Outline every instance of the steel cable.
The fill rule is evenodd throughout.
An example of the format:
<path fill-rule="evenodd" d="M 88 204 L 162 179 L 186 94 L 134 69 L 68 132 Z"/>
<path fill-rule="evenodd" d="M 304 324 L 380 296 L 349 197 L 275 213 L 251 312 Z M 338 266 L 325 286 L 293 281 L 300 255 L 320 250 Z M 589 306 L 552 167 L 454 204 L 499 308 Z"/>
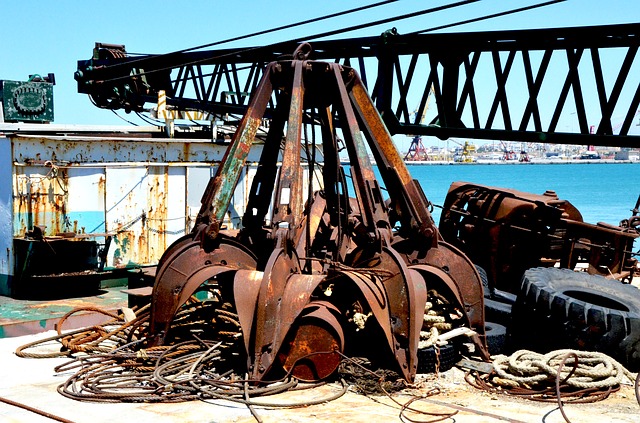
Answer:
<path fill-rule="evenodd" d="M 303 37 L 299 37 L 285 41 L 269 44 L 264 46 L 248 48 L 233 52 L 220 54 L 216 56 L 203 59 L 194 60 L 180 64 L 184 66 L 194 65 L 216 59 L 219 59 L 244 53 L 255 52 L 263 49 L 284 46 L 292 43 L 315 40 L 362 29 L 374 26 L 381 25 L 396 21 L 433 13 L 466 5 L 477 2 L 482 0 L 462 0 L 453 3 L 421 10 L 405 14 L 382 19 L 363 24 L 360 24 L 336 30 L 327 31 Z M 172 67 L 165 67 L 142 72 L 136 74 L 136 76 L 141 76 L 174 69 Z M 130 78 L 130 75 L 104 79 L 100 82 L 110 82 Z M 166 53 L 166 55 L 175 54 L 180 52 Z M 143 62 L 147 59 L 137 59 Z M 188 49 L 183 51 L 189 51 L 194 49 Z M 128 66 L 131 62 L 126 63 Z M 154 55 L 152 58 L 158 57 Z M 117 64 L 111 66 L 119 66 Z"/>
<path fill-rule="evenodd" d="M 2 397 L 0 397 L 0 402 L 2 402 L 34 413 L 59 422 L 64 423 L 75 423 L 72 421 L 61 417 L 28 405 L 15 401 Z"/>
<path fill-rule="evenodd" d="M 399 417 L 401 421 L 408 421 L 416 423 L 433 423 L 453 418 L 458 412 L 457 410 L 452 412 L 437 412 L 421 410 L 411 407 L 414 402 L 439 394 L 440 388 L 433 388 L 424 393 L 420 396 L 415 396 L 403 404 L 396 400 L 389 391 L 389 389 L 399 390 L 408 386 L 402 381 L 400 386 L 396 383 L 391 383 L 385 379 L 393 376 L 394 372 L 378 370 L 374 371 L 366 366 L 371 363 L 365 360 L 352 358 L 341 354 L 343 361 L 341 364 L 341 372 L 344 377 L 352 377 L 356 379 L 356 384 L 358 384 L 357 380 L 363 380 L 365 376 L 369 376 L 369 381 L 377 383 L 378 390 L 388 397 L 400 410 Z M 430 420 L 422 421 L 409 418 L 406 414 L 408 412 L 429 416 Z M 361 391 L 364 395 L 369 397 L 372 391 L 366 392 L 360 384 Z M 389 406 L 389 404 L 380 403 Z"/>
<path fill-rule="evenodd" d="M 407 35 L 418 34 L 422 34 L 439 30 L 445 29 L 470 23 L 480 22 L 481 21 L 509 15 L 547 6 L 558 3 L 564 2 L 567 0 L 551 0 L 545 2 L 500 12 L 479 17 L 448 24 L 408 33 Z"/>
<path fill-rule="evenodd" d="M 320 22 L 320 21 L 342 16 L 395 2 L 399 0 L 385 0 L 363 6 L 350 9 L 343 11 L 305 20 L 290 24 L 284 25 L 266 30 L 263 30 L 239 36 L 228 38 L 224 40 L 218 41 L 163 54 L 152 56 L 155 58 L 178 54 L 211 47 L 232 42 L 238 41 L 260 35 L 263 35 L 312 23 Z M 142 61 L 146 59 L 135 59 L 126 63 L 128 65 Z M 117 64 L 113 67 L 122 66 L 122 64 Z"/>
<path fill-rule="evenodd" d="M 215 301 L 189 301 L 177 312 L 168 332 L 167 345 L 146 348 L 144 343 L 149 320 L 149 307 L 141 309 L 134 319 L 125 319 L 124 314 L 98 311 L 112 318 L 107 323 L 66 333 L 62 331 L 63 323 L 78 309 L 67 314 L 58 326 L 58 335 L 20 347 L 16 353 L 25 356 L 30 349 L 47 342 L 58 341 L 64 351 L 54 356 L 68 355 L 73 359 L 54 367 L 58 374 L 70 374 L 57 388 L 58 394 L 73 400 L 105 403 L 132 402 L 136 403 L 179 402 L 196 400 L 209 401 L 224 400 L 246 405 L 256 420 L 261 421 L 254 407 L 277 408 L 292 408 L 321 404 L 337 399 L 347 392 L 349 385 L 343 378 L 338 379 L 338 389 L 321 398 L 295 401 L 261 400 L 257 398 L 315 387 L 319 384 L 302 384 L 288 373 L 281 379 L 272 381 L 252 380 L 246 376 L 246 355 L 238 316 L 230 305 L 214 295 Z M 436 415 L 411 408 L 411 402 L 402 404 L 394 400 L 398 407 L 403 420 L 412 421 L 405 414 L 418 412 L 432 416 Z M 382 388 L 386 395 L 391 396 L 387 388 Z M 216 291 L 213 285 L 203 287 Z M 442 420 L 442 415 L 438 414 L 436 421 Z M 38 357 L 48 356 L 43 354 L 33 354 Z M 399 390 L 407 386 L 401 383 Z M 307 356 L 298 359 L 306 360 Z"/>
<path fill-rule="evenodd" d="M 119 328 L 109 331 L 103 327 L 98 326 L 74 332 L 72 336 L 63 334 L 48 339 L 66 340 L 66 345 L 82 355 L 55 368 L 56 372 L 77 371 L 58 387 L 58 392 L 64 396 L 78 400 L 104 402 L 171 402 L 197 399 L 216 399 L 225 398 L 233 400 L 242 397 L 242 401 L 251 403 L 250 397 L 280 393 L 296 387 L 298 383 L 294 379 L 266 386 L 262 385 L 247 390 L 246 381 L 239 381 L 233 370 L 217 371 L 214 366 L 222 363 L 224 354 L 235 353 L 233 347 L 241 341 L 238 335 L 240 329 L 237 314 L 220 308 L 214 310 L 198 302 L 193 302 L 178 312 L 172 326 L 172 332 L 200 326 L 203 322 L 212 320 L 201 315 L 203 311 L 213 311 L 220 329 L 230 326 L 235 330 L 218 330 L 221 339 L 215 342 L 201 339 L 195 334 L 193 339 L 167 346 L 136 350 L 132 347 L 140 346 L 141 340 L 130 341 L 131 336 L 120 336 L 120 340 L 128 342 L 117 347 L 110 346 L 112 352 L 103 352 L 109 347 L 100 347 L 100 342 L 113 339 L 113 334 L 139 329 L 141 321 L 148 321 L 148 312 L 129 322 L 124 322 L 121 316 L 114 314 L 110 325 L 120 324 Z M 300 406 L 300 404 L 276 404 L 270 406 Z M 186 337 L 178 333 L 173 336 L 179 339 Z"/>

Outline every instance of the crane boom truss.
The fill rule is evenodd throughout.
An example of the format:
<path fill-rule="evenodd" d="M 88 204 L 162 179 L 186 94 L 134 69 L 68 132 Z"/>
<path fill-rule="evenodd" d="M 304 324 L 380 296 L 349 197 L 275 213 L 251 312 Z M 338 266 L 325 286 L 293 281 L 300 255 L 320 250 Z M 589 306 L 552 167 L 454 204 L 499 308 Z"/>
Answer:
<path fill-rule="evenodd" d="M 445 139 L 450 137 L 548 143 L 601 145 L 632 147 L 640 145 L 640 136 L 629 133 L 640 104 L 640 56 L 640 23 L 607 26 L 488 32 L 398 35 L 394 30 L 375 37 L 313 42 L 313 59 L 334 61 L 357 69 L 391 133 L 432 136 Z M 267 64 L 294 50 L 298 43 L 291 42 L 252 48 L 184 52 L 136 57 L 128 57 L 122 48 L 97 44 L 92 60 L 79 61 L 76 76 L 79 92 L 89 94 L 98 107 L 141 111 L 147 104 L 157 102 L 158 90 L 166 90 L 168 105 L 181 109 L 198 109 L 219 115 L 244 113 L 250 96 Z M 434 89 L 431 108 L 436 116 L 423 123 L 418 120 L 425 113 L 426 97 L 432 84 Z M 408 105 L 417 103 L 421 106 L 414 115 Z M 613 132 L 623 115 L 618 133 Z"/>

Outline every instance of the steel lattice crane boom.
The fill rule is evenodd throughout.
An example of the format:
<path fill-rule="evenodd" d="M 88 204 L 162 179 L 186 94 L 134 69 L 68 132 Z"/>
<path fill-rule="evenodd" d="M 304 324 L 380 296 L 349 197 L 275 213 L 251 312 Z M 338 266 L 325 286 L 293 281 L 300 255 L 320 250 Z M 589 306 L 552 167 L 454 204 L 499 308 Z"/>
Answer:
<path fill-rule="evenodd" d="M 632 67 L 639 61 L 640 23 L 622 25 L 511 31 L 399 35 L 389 31 L 382 36 L 313 42 L 312 59 L 332 61 L 348 66 L 355 65 L 391 134 L 509 141 L 630 147 L 638 146 L 640 137 L 629 130 L 640 104 L 640 96 L 630 79 Z M 220 119 L 230 116 L 228 123 L 234 123 L 233 116 L 242 116 L 266 64 L 295 49 L 298 43 L 289 42 L 260 47 L 180 52 L 167 54 L 130 57 L 123 46 L 97 44 L 92 59 L 79 61 L 76 76 L 79 92 L 89 94 L 96 106 L 109 109 L 142 112 L 157 104 L 160 91 L 166 92 L 166 109 L 184 111 L 195 110 L 209 113 Z M 432 86 L 431 105 L 437 112 L 431 124 L 412 121 L 409 105 Z M 582 84 L 587 67 L 597 74 L 618 75 L 613 88 L 608 90 L 602 77 L 593 84 Z M 619 132 L 614 134 L 612 116 L 622 110 L 626 117 Z M 620 54 L 623 60 L 588 60 L 606 54 Z M 594 133 L 590 133 L 587 115 L 588 106 L 590 118 L 599 120 Z M 513 89 L 513 80 L 525 80 L 518 89 Z M 584 104 L 587 98 L 598 98 L 598 104 Z M 266 112 L 267 119 L 273 111 L 270 104 Z M 560 130 L 560 126 L 573 128 L 569 131 Z M 589 66 L 580 66 L 583 61 L 589 61 Z M 567 126 L 566 118 L 574 120 Z"/>

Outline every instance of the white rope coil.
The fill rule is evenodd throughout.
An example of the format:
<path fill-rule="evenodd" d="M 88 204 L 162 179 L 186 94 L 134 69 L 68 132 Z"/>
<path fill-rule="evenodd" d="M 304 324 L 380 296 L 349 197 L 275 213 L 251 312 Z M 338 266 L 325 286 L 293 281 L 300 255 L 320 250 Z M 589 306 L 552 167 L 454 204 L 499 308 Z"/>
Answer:
<path fill-rule="evenodd" d="M 625 378 L 632 382 L 635 380 L 635 376 L 614 359 L 602 353 L 565 349 L 550 352 L 546 354 L 541 354 L 526 350 L 520 350 L 509 356 L 499 355 L 494 357 L 493 366 L 498 378 L 498 382 L 504 379 L 504 385 L 513 386 L 513 381 L 523 386 L 530 387 L 557 377 L 560 364 L 570 354 L 575 354 L 578 358 L 578 364 L 572 376 L 564 382 L 568 385 L 581 389 L 594 388 L 604 388 L 617 386 L 625 382 Z M 562 370 L 560 377 L 564 380 L 574 368 L 570 361 Z"/>

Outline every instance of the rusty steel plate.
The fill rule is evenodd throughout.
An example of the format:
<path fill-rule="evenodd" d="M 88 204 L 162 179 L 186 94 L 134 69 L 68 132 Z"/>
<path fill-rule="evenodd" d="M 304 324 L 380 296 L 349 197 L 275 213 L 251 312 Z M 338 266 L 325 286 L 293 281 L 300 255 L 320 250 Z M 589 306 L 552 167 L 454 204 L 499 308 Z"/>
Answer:
<path fill-rule="evenodd" d="M 325 302 L 318 301 L 307 304 L 303 314 L 292 327 L 283 346 L 278 354 L 278 359 L 285 371 L 300 380 L 310 382 L 326 379 L 336 371 L 340 363 L 344 345 L 344 336 L 342 328 L 332 310 L 339 312 L 334 306 Z"/>

